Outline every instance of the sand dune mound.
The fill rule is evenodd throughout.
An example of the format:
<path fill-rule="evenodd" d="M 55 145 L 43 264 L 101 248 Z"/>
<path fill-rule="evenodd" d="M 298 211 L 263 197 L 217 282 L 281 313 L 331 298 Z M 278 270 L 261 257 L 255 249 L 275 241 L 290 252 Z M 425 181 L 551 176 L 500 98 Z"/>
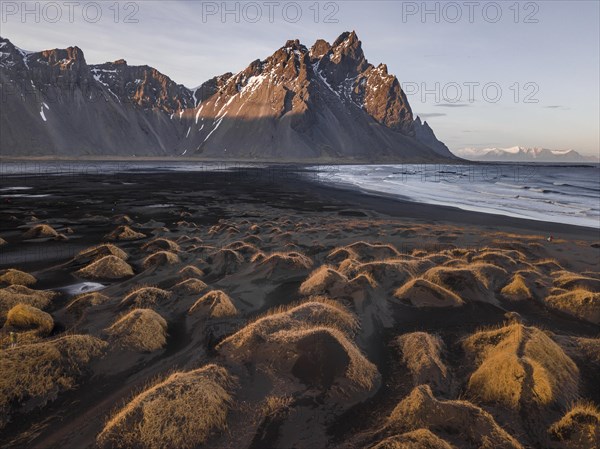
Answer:
<path fill-rule="evenodd" d="M 244 262 L 244 258 L 236 251 L 228 249 L 221 249 L 208 256 L 207 261 L 210 265 L 211 273 L 220 276 L 231 274 L 236 272 L 240 266 Z"/>
<path fill-rule="evenodd" d="M 104 304 L 110 301 L 108 297 L 98 292 L 92 292 L 88 293 L 85 293 L 77 296 L 67 305 L 66 309 L 70 312 L 80 314 L 87 308 Z"/>
<path fill-rule="evenodd" d="M 471 302 L 478 301 L 495 303 L 497 302 L 493 294 L 488 288 L 486 281 L 478 272 L 467 267 L 434 267 L 427 271 L 423 276 L 423 278 L 435 284 L 451 291 L 467 302 Z"/>
<path fill-rule="evenodd" d="M 471 262 L 478 263 L 476 262 L 483 263 L 494 265 L 502 268 L 506 270 L 514 270 L 519 261 L 508 255 L 514 251 L 508 251 L 494 250 L 488 249 L 490 250 L 485 250 L 477 254 L 471 258 Z"/>
<path fill-rule="evenodd" d="M 203 445 L 212 435 L 225 430 L 227 426 L 227 416 L 233 401 L 231 394 L 236 381 L 224 368 L 214 365 L 208 365 L 192 371 L 175 373 L 135 397 L 109 420 L 97 439 L 99 446 L 105 448 L 130 448 L 135 447 L 153 449 L 171 448 L 192 449 Z"/>
<path fill-rule="evenodd" d="M 459 307 L 465 304 L 459 296 L 447 289 L 422 278 L 418 278 L 409 281 L 394 292 L 394 297 L 415 307 Z"/>
<path fill-rule="evenodd" d="M 179 252 L 181 247 L 175 242 L 169 239 L 163 238 L 156 238 L 142 245 L 142 250 L 150 252 L 160 251 Z"/>
<path fill-rule="evenodd" d="M 450 444 L 443 440 L 427 429 L 420 429 L 387 438 L 371 447 L 368 449 L 455 449 Z"/>
<path fill-rule="evenodd" d="M 600 323 L 600 292 L 594 293 L 581 288 L 577 288 L 571 291 L 559 294 L 549 296 L 545 299 L 545 303 L 550 307 L 578 318 L 599 325 Z"/>
<path fill-rule="evenodd" d="M 254 235 L 250 235 L 245 237 L 242 240 L 250 244 L 255 245 L 259 245 L 263 243 L 263 240 L 258 236 Z"/>
<path fill-rule="evenodd" d="M 25 232 L 24 231 L 23 238 L 26 239 L 51 238 L 56 238 L 60 235 L 54 228 L 49 225 L 45 224 L 39 224 L 32 227 Z"/>
<path fill-rule="evenodd" d="M 126 278 L 134 275 L 133 269 L 128 263 L 116 256 L 112 255 L 107 255 L 81 269 L 76 272 L 78 276 L 89 279 L 109 280 Z"/>
<path fill-rule="evenodd" d="M 296 252 L 277 252 L 270 254 L 259 253 L 251 260 L 258 264 L 257 270 L 267 279 L 275 277 L 290 277 L 305 274 L 312 265 L 312 260 L 303 254 Z"/>
<path fill-rule="evenodd" d="M 47 402 L 56 398 L 60 392 L 74 388 L 78 379 L 86 371 L 86 365 L 91 359 L 101 355 L 106 345 L 103 341 L 87 335 L 70 335 L 55 340 L 19 346 L 12 349 L 0 350 L 0 405 L 0 428 L 4 427 L 10 419 L 10 412 L 20 405 L 27 405 L 25 401 L 30 401 L 31 407 L 41 407 Z"/>
<path fill-rule="evenodd" d="M 442 356 L 444 349 L 444 344 L 440 337 L 423 332 L 412 332 L 414 333 L 405 334 L 397 338 L 395 342 L 402 354 L 403 361 L 411 372 L 415 386 L 425 384 L 429 384 L 435 391 L 445 392 L 448 390 L 449 374 L 446 366 L 442 360 Z"/>
<path fill-rule="evenodd" d="M 116 224 L 121 225 L 130 225 L 134 223 L 134 222 L 128 215 L 124 214 L 120 214 L 112 217 L 111 221 Z"/>
<path fill-rule="evenodd" d="M 346 288 L 348 281 L 346 277 L 330 266 L 323 265 L 312 272 L 306 280 L 301 285 L 299 291 L 304 296 L 324 294 L 335 297 L 342 296 L 346 293 Z"/>
<path fill-rule="evenodd" d="M 327 260 L 333 263 L 338 263 L 347 258 L 352 258 L 362 262 L 366 262 L 376 260 L 388 259 L 400 256 L 400 254 L 396 248 L 389 244 L 372 244 L 364 241 L 360 241 L 343 247 L 335 249 L 327 255 Z"/>
<path fill-rule="evenodd" d="M 214 290 L 207 293 L 197 300 L 189 310 L 188 313 L 191 315 L 196 315 L 205 318 L 222 318 L 234 316 L 238 315 L 238 311 L 230 297 L 224 292 L 220 290 Z"/>
<path fill-rule="evenodd" d="M 526 327 L 520 324 L 511 324 L 498 329 L 477 332 L 462 343 L 466 353 L 474 359 L 477 368 L 468 381 L 467 391 L 470 396 L 485 403 L 501 404 L 510 409 L 522 409 L 532 405 L 545 406 L 557 405 L 566 406 L 577 396 L 579 379 L 579 370 L 573 361 L 564 353 L 560 347 L 543 332 L 533 327 Z"/>
<path fill-rule="evenodd" d="M 591 291 L 600 291 L 600 279 L 563 271 L 557 273 L 558 277 L 553 282 L 556 287 L 568 290 L 579 289 L 585 289 Z"/>
<path fill-rule="evenodd" d="M 532 294 L 527 285 L 524 278 L 521 274 L 515 274 L 512 279 L 510 283 L 503 287 L 500 293 L 506 298 L 512 300 L 518 301 L 530 299 L 532 298 Z"/>
<path fill-rule="evenodd" d="M 15 269 L 8 269 L 0 272 L 0 284 L 9 285 L 16 285 L 29 286 L 33 285 L 38 281 L 35 277 L 25 272 Z"/>
<path fill-rule="evenodd" d="M 362 264 L 355 268 L 354 275 L 365 274 L 370 276 L 380 285 L 387 289 L 399 286 L 405 283 L 418 272 L 417 265 L 413 261 L 387 260 L 386 261 L 368 262 Z"/>
<path fill-rule="evenodd" d="M 553 259 L 546 259 L 535 262 L 534 265 L 535 267 L 547 273 L 550 273 L 558 271 L 564 271 L 563 267 L 555 260 Z"/>
<path fill-rule="evenodd" d="M 119 319 L 110 327 L 106 331 L 112 342 L 125 349 L 143 352 L 151 352 L 161 349 L 166 345 L 167 327 L 167 322 L 156 312 L 150 309 L 134 309 Z"/>
<path fill-rule="evenodd" d="M 126 252 L 116 246 L 112 244 L 102 244 L 84 250 L 78 253 L 75 257 L 75 261 L 83 263 L 89 263 L 107 256 L 111 255 L 123 260 L 127 260 L 128 256 Z"/>
<path fill-rule="evenodd" d="M 187 265 L 178 272 L 183 278 L 192 278 L 203 277 L 205 273 L 204 272 L 204 271 L 197 267 L 193 265 Z"/>
<path fill-rule="evenodd" d="M 522 449 L 521 445 L 511 436 L 498 425 L 490 414 L 478 407 L 466 401 L 456 400 L 449 400 L 445 401 L 436 399 L 428 385 L 422 385 L 417 387 L 395 407 L 387 421 L 387 427 L 394 430 L 407 432 L 412 430 L 427 429 L 439 436 L 450 441 L 457 440 L 457 447 L 469 447 L 503 449 Z"/>
<path fill-rule="evenodd" d="M 234 241 L 223 248 L 233 250 L 240 254 L 245 258 L 250 257 L 259 252 L 259 249 L 254 245 L 250 243 L 242 241 Z"/>
<path fill-rule="evenodd" d="M 208 288 L 207 284 L 202 281 L 194 278 L 190 278 L 185 280 L 178 283 L 171 288 L 171 290 L 179 294 L 196 294 L 202 292 Z"/>
<path fill-rule="evenodd" d="M 28 331 L 33 330 L 40 335 L 44 336 L 49 335 L 54 327 L 54 321 L 51 315 L 35 307 L 24 304 L 18 304 L 11 308 L 8 313 L 5 324 L 6 326 L 19 331 Z"/>
<path fill-rule="evenodd" d="M 120 241 L 144 239 L 146 235 L 142 233 L 135 231 L 128 226 L 122 224 L 113 231 L 104 237 L 108 240 Z"/>
<path fill-rule="evenodd" d="M 549 430 L 550 437 L 557 449 L 587 449 L 600 447 L 600 412 L 596 406 L 591 403 L 578 403 L 573 406 L 562 418 L 551 426 Z"/>
<path fill-rule="evenodd" d="M 153 267 L 159 267 L 163 266 L 176 264 L 180 262 L 178 255 L 172 252 L 168 251 L 162 251 L 162 250 L 154 253 L 144 259 L 143 264 L 143 268 L 147 269 Z"/>
<path fill-rule="evenodd" d="M 171 296 L 170 292 L 156 287 L 148 286 L 143 286 L 132 291 L 124 297 L 120 304 L 120 306 L 138 308 L 150 308 L 153 306 L 158 305 L 169 299 Z"/>
<path fill-rule="evenodd" d="M 3 321 L 8 311 L 17 304 L 26 304 L 41 309 L 47 307 L 52 299 L 57 296 L 57 293 L 50 291 L 33 290 L 27 287 L 18 285 L 15 285 L 0 289 L 0 321 Z"/>

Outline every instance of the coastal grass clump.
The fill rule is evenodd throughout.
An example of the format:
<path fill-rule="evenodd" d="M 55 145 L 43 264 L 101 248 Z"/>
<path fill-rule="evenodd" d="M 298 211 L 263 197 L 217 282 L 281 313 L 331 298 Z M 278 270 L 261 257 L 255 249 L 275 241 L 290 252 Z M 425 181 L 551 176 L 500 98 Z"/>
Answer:
<path fill-rule="evenodd" d="M 75 257 L 75 261 L 82 263 L 88 263 L 99 260 L 104 257 L 109 255 L 114 256 L 124 261 L 128 259 L 127 253 L 113 244 L 101 244 L 86 249 L 79 252 Z"/>
<path fill-rule="evenodd" d="M 152 307 L 160 304 L 167 300 L 171 297 L 171 292 L 152 286 L 138 286 L 129 292 L 122 300 L 120 304 L 121 307 L 134 308 L 139 308 L 143 309 Z"/>
<path fill-rule="evenodd" d="M 23 238 L 26 239 L 51 238 L 58 238 L 59 234 L 52 226 L 45 224 L 39 224 L 30 228 L 23 233 Z"/>
<path fill-rule="evenodd" d="M 104 304 L 109 301 L 109 297 L 99 292 L 90 292 L 78 295 L 70 301 L 66 308 L 66 310 L 77 315 L 81 315 L 87 308 Z"/>
<path fill-rule="evenodd" d="M 171 288 L 172 291 L 181 294 L 196 294 L 202 292 L 208 288 L 207 284 L 202 281 L 198 279 L 193 278 L 189 278 L 178 283 Z"/>
<path fill-rule="evenodd" d="M 567 290 L 583 289 L 596 292 L 600 291 L 600 279 L 595 278 L 565 271 L 558 272 L 555 272 L 556 277 L 553 282 L 555 287 Z"/>
<path fill-rule="evenodd" d="M 0 289 L 0 321 L 4 320 L 8 311 L 18 304 L 24 304 L 35 307 L 39 309 L 44 309 L 49 305 L 51 300 L 57 296 L 57 292 L 38 290 L 34 290 L 24 286 L 18 285 L 15 285 Z"/>
<path fill-rule="evenodd" d="M 469 266 L 455 267 L 439 266 L 429 269 L 423 276 L 423 278 L 454 293 L 466 302 L 478 302 L 476 301 L 496 303 L 492 290 L 490 291 L 486 278 L 478 271 Z"/>
<path fill-rule="evenodd" d="M 304 272 L 309 269 L 313 264 L 312 260 L 308 257 L 298 252 L 278 252 L 267 254 L 259 252 L 252 257 L 251 262 L 257 263 L 259 267 L 265 270 L 264 277 L 269 278 L 278 275 L 282 275 L 289 276 L 295 274 Z"/>
<path fill-rule="evenodd" d="M 86 372 L 87 364 L 93 359 L 102 355 L 106 346 L 105 342 L 89 335 L 69 335 L 54 340 L 24 345 L 0 351 L 0 423 L 0 428 L 4 427 L 9 421 L 11 412 L 29 400 L 32 405 L 40 407 L 49 401 L 56 399 L 59 393 L 76 387 L 77 380 Z"/>
<path fill-rule="evenodd" d="M 598 325 L 600 324 L 600 292 L 592 292 L 582 288 L 576 288 L 571 291 L 556 294 L 546 297 L 544 302 L 551 308 L 592 323 Z"/>
<path fill-rule="evenodd" d="M 140 239 L 146 238 L 146 235 L 140 232 L 135 231 L 127 225 L 122 225 L 118 227 L 113 231 L 104 237 L 105 239 L 115 241 L 139 240 Z"/>
<path fill-rule="evenodd" d="M 395 258 L 401 255 L 399 251 L 391 244 L 374 244 L 363 241 L 359 241 L 349 245 L 332 250 L 327 256 L 327 260 L 331 262 L 336 263 L 348 258 L 352 258 L 364 262 L 376 260 L 381 260 Z"/>
<path fill-rule="evenodd" d="M 395 339 L 395 344 L 399 349 L 402 355 L 402 359 L 410 371 L 415 386 L 424 384 L 428 384 L 435 390 L 442 392 L 447 391 L 449 386 L 449 373 L 447 368 L 442 359 L 444 351 L 444 344 L 440 337 L 424 332 L 414 332 L 402 335 Z"/>
<path fill-rule="evenodd" d="M 76 274 L 82 278 L 102 280 L 114 280 L 126 278 L 134 275 L 133 268 L 126 262 L 120 258 L 114 255 L 107 255 L 93 262 L 77 271 Z"/>
<path fill-rule="evenodd" d="M 220 290 L 214 290 L 207 293 L 197 300 L 187 312 L 191 315 L 198 315 L 203 317 L 218 318 L 232 317 L 238 315 L 238 311 L 230 297 L 224 292 Z"/>
<path fill-rule="evenodd" d="M 188 265 L 178 271 L 178 273 L 184 280 L 190 278 L 200 278 L 204 276 L 205 274 L 203 270 L 193 265 Z"/>
<path fill-rule="evenodd" d="M 454 449 L 454 447 L 427 429 L 418 429 L 413 431 L 407 432 L 400 435 L 396 435 L 386 438 L 372 446 L 368 449 Z"/>
<path fill-rule="evenodd" d="M 205 444 L 211 436 L 223 431 L 227 428 L 227 417 L 233 402 L 232 392 L 236 385 L 236 379 L 228 373 L 225 368 L 215 365 L 208 365 L 201 368 L 186 372 L 177 372 L 139 394 L 110 418 L 97 438 L 98 445 L 102 448 L 123 448 L 142 447 L 150 449 L 174 448 L 193 449 Z"/>
<path fill-rule="evenodd" d="M 143 264 L 143 268 L 146 269 L 153 267 L 156 267 L 176 264 L 180 262 L 178 255 L 170 251 L 160 250 L 150 255 L 144 259 Z"/>
<path fill-rule="evenodd" d="M 509 409 L 518 410 L 525 406 L 535 405 L 545 407 L 556 405 L 565 406 L 577 397 L 579 381 L 579 368 L 563 351 L 559 346 L 542 331 L 534 327 L 526 327 L 519 323 L 514 323 L 495 329 L 479 331 L 464 340 L 463 347 L 468 356 L 475 362 L 476 369 L 469 378 L 467 392 L 470 397 L 485 403 L 500 404 Z"/>
<path fill-rule="evenodd" d="M 425 279 L 417 278 L 409 281 L 394 292 L 394 297 L 415 307 L 459 307 L 464 305 L 464 301 L 459 296 L 447 289 Z"/>
<path fill-rule="evenodd" d="M 417 387 L 394 408 L 386 423 L 386 428 L 395 432 L 405 432 L 423 429 L 427 429 L 439 436 L 449 436 L 460 439 L 463 444 L 457 447 L 469 447 L 503 449 L 522 449 L 522 445 L 497 424 L 493 417 L 482 409 L 469 402 L 461 400 L 438 400 L 433 394 L 429 385 L 422 385 Z"/>
<path fill-rule="evenodd" d="M 110 338 L 110 341 L 116 343 L 120 348 L 142 352 L 152 352 L 161 349 L 166 345 L 167 331 L 167 323 L 164 318 L 154 311 L 150 309 L 135 309 L 120 318 L 111 326 L 105 331 Z"/>
<path fill-rule="evenodd" d="M 142 245 L 142 250 L 151 252 L 160 251 L 168 251 L 174 253 L 178 253 L 181 249 L 178 243 L 166 238 L 156 238 Z"/>
<path fill-rule="evenodd" d="M 583 449 L 596 448 L 600 447 L 600 411 L 596 405 L 590 402 L 579 402 L 574 404 L 564 416 L 550 427 L 548 431 L 553 442 L 553 447 L 569 449 Z"/>
<path fill-rule="evenodd" d="M 348 281 L 347 277 L 342 274 L 332 267 L 327 265 L 322 265 L 311 273 L 305 281 L 301 285 L 299 289 L 300 294 L 305 296 L 326 294 L 330 296 L 339 296 L 344 294 Z"/>
<path fill-rule="evenodd" d="M 20 285 L 28 287 L 33 285 L 38 281 L 35 277 L 25 272 L 15 269 L 10 269 L 0 271 L 0 284 L 9 285 Z"/>
<path fill-rule="evenodd" d="M 6 327 L 19 331 L 34 331 L 41 336 L 46 336 L 50 334 L 54 327 L 54 321 L 51 315 L 35 307 L 24 304 L 18 304 L 11 308 L 8 313 L 5 324 Z"/>
<path fill-rule="evenodd" d="M 513 277 L 510 283 L 503 287 L 500 292 L 505 298 L 516 301 L 520 301 L 530 299 L 532 298 L 532 294 L 525 281 L 522 275 L 517 273 Z"/>
<path fill-rule="evenodd" d="M 245 261 L 241 254 L 234 250 L 222 248 L 214 252 L 207 257 L 207 261 L 210 266 L 211 274 L 217 275 L 219 276 L 228 275 L 236 272 L 240 266 Z"/>

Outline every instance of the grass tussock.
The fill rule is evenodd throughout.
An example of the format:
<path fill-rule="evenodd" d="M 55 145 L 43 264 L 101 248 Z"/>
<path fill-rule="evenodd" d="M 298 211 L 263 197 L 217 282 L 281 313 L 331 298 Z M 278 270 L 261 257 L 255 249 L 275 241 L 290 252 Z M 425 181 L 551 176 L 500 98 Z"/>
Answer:
<path fill-rule="evenodd" d="M 124 261 L 128 259 L 128 254 L 124 251 L 116 246 L 112 244 L 102 244 L 96 246 L 85 249 L 78 253 L 75 257 L 75 261 L 82 263 L 88 263 L 99 260 L 104 257 L 109 255 L 114 256 Z"/>
<path fill-rule="evenodd" d="M 378 443 L 370 447 L 369 449 L 454 449 L 454 447 L 427 429 L 418 429 L 413 431 L 402 434 L 389 437 Z"/>
<path fill-rule="evenodd" d="M 35 307 L 39 309 L 43 309 L 47 307 L 52 299 L 56 297 L 57 293 L 50 291 L 34 290 L 24 286 L 14 285 L 1 289 L 0 290 L 0 319 L 3 320 L 10 309 L 19 304 L 24 304 Z"/>
<path fill-rule="evenodd" d="M 18 331 L 26 331 L 35 330 L 38 335 L 45 336 L 49 335 L 54 327 L 54 322 L 51 315 L 35 307 L 24 304 L 18 304 L 9 310 L 7 316 L 5 326 Z"/>
<path fill-rule="evenodd" d="M 555 278 L 553 283 L 555 287 L 567 290 L 583 289 L 596 292 L 600 291 L 600 279 L 592 278 L 594 277 L 585 276 L 574 273 L 563 271 L 555 273 L 559 276 Z"/>
<path fill-rule="evenodd" d="M 305 281 L 301 285 L 299 289 L 300 294 L 305 296 L 325 294 L 332 296 L 339 296 L 344 294 L 348 279 L 332 267 L 326 265 L 322 265 L 311 273 Z"/>
<path fill-rule="evenodd" d="M 0 284 L 9 285 L 7 286 L 16 285 L 20 285 L 28 287 L 33 285 L 38 281 L 35 277 L 25 272 L 15 269 L 8 269 L 2 271 L 0 275 Z"/>
<path fill-rule="evenodd" d="M 521 274 L 515 274 L 512 279 L 510 283 L 503 287 L 500 293 L 506 298 L 511 300 L 518 301 L 526 300 L 532 298 L 532 294 L 527 285 L 524 278 Z"/>
<path fill-rule="evenodd" d="M 143 268 L 146 269 L 153 267 L 163 266 L 168 265 L 172 265 L 180 262 L 178 255 L 170 251 L 165 251 L 161 250 L 154 253 L 144 259 L 143 264 Z"/>
<path fill-rule="evenodd" d="M 583 449 L 596 448 L 600 447 L 600 410 L 593 403 L 585 402 L 580 402 L 573 405 L 571 409 L 559 420 L 549 428 L 549 432 L 551 440 L 556 443 L 556 448 L 575 449 Z"/>
<path fill-rule="evenodd" d="M 135 231 L 126 225 L 121 225 L 113 231 L 104 237 L 108 240 L 119 241 L 136 240 L 146 238 L 146 235 L 140 232 Z"/>
<path fill-rule="evenodd" d="M 386 426 L 391 429 L 398 432 L 404 432 L 422 429 L 428 429 L 438 434 L 449 434 L 461 439 L 466 447 L 470 447 L 502 449 L 522 449 L 521 444 L 500 427 L 490 414 L 469 402 L 460 400 L 437 400 L 428 385 L 422 385 L 417 387 L 395 407 L 388 419 Z"/>
<path fill-rule="evenodd" d="M 225 246 L 225 249 L 233 250 L 245 257 L 252 256 L 260 251 L 255 245 L 248 242 L 242 241 L 235 241 Z"/>
<path fill-rule="evenodd" d="M 270 254 L 265 254 L 261 252 L 255 254 L 252 258 L 252 262 L 258 263 L 259 266 L 266 268 L 265 276 L 269 278 L 278 273 L 289 274 L 295 273 L 299 271 L 304 271 L 309 269 L 313 264 L 312 260 L 308 257 L 298 252 L 277 252 Z"/>
<path fill-rule="evenodd" d="M 196 294 L 200 293 L 208 288 L 207 284 L 202 281 L 194 278 L 190 278 L 185 280 L 178 283 L 171 288 L 171 290 L 180 294 Z"/>
<path fill-rule="evenodd" d="M 225 430 L 227 426 L 227 416 L 233 402 L 231 394 L 236 382 L 226 369 L 216 365 L 209 365 L 192 371 L 175 373 L 135 397 L 109 420 L 97 438 L 98 445 L 103 448 L 121 448 L 142 447 L 150 449 L 174 448 L 191 449 L 203 445 L 212 435 Z"/>
<path fill-rule="evenodd" d="M 423 278 L 454 293 L 466 302 L 474 302 L 478 301 L 489 302 L 495 302 L 495 299 L 487 284 L 487 280 L 477 271 L 468 267 L 451 267 L 443 266 L 431 268 L 423 276 Z"/>
<path fill-rule="evenodd" d="M 415 307 L 459 307 L 465 304 L 459 296 L 447 289 L 425 279 L 418 278 L 411 280 L 399 288 L 394 293 L 394 297 Z"/>
<path fill-rule="evenodd" d="M 238 311 L 230 297 L 224 292 L 220 290 L 214 290 L 207 293 L 197 300 L 188 311 L 189 315 L 194 315 L 198 314 L 204 317 L 217 318 L 224 318 L 238 315 Z"/>
<path fill-rule="evenodd" d="M 121 306 L 131 308 L 139 308 L 141 309 L 150 308 L 159 304 L 169 299 L 171 296 L 171 292 L 152 286 L 142 286 L 133 290 L 124 297 L 120 304 Z"/>
<path fill-rule="evenodd" d="M 462 343 L 466 353 L 474 359 L 477 368 L 468 381 L 467 391 L 470 396 L 485 403 L 501 404 L 510 409 L 517 410 L 532 404 L 543 406 L 560 405 L 565 406 L 578 396 L 579 370 L 573 361 L 563 351 L 560 347 L 543 332 L 534 327 L 526 327 L 521 324 L 515 323 L 500 328 L 477 332 Z"/>
<path fill-rule="evenodd" d="M 32 401 L 38 406 L 42 406 L 47 402 L 56 398 L 60 392 L 74 388 L 78 379 L 86 371 L 86 366 L 92 359 L 101 355 L 106 347 L 106 343 L 94 337 L 85 335 L 69 335 L 55 340 L 20 346 L 10 349 L 0 351 L 0 410 L 0 428 L 6 425 L 10 417 L 10 412 L 19 405 L 28 400 Z"/>
<path fill-rule="evenodd" d="M 425 261 L 421 262 L 393 259 L 363 263 L 356 267 L 352 275 L 365 274 L 371 276 L 378 284 L 388 288 L 394 286 L 398 286 L 406 282 L 420 271 L 418 267 L 420 263 L 428 263 Z"/>
<path fill-rule="evenodd" d="M 134 271 L 130 265 L 119 257 L 113 255 L 109 255 L 103 257 L 100 259 L 93 262 L 76 272 L 78 276 L 89 279 L 107 280 L 120 279 L 132 276 L 134 275 Z"/>
<path fill-rule="evenodd" d="M 161 349 L 166 345 L 167 329 L 167 322 L 157 313 L 150 309 L 134 309 L 119 319 L 110 327 L 106 331 L 112 342 L 116 343 L 119 347 L 130 350 L 144 352 L 151 352 Z"/>
<path fill-rule="evenodd" d="M 54 228 L 49 225 L 45 224 L 39 224 L 30 228 L 24 232 L 23 237 L 25 239 L 50 238 L 56 238 L 60 235 Z"/>
<path fill-rule="evenodd" d="M 175 253 L 180 251 L 180 246 L 175 242 L 169 239 L 163 238 L 156 238 L 146 243 L 142 246 L 142 250 L 151 252 L 160 251 L 167 251 Z"/>
<path fill-rule="evenodd" d="M 482 263 L 494 265 L 502 268 L 506 270 L 514 270 L 517 265 L 518 261 L 509 255 L 510 251 L 505 251 L 489 249 L 485 249 L 475 255 L 471 258 L 471 262 L 478 263 Z"/>
<path fill-rule="evenodd" d="M 178 273 L 184 280 L 190 278 L 200 278 L 204 276 L 205 275 L 204 271 L 197 267 L 192 265 L 187 265 L 178 272 Z"/>
<path fill-rule="evenodd" d="M 109 300 L 109 298 L 99 292 L 92 292 L 88 293 L 85 293 L 78 295 L 74 298 L 71 301 L 66 307 L 67 311 L 77 314 L 82 314 L 85 309 L 107 303 Z"/>
<path fill-rule="evenodd" d="M 444 348 L 444 344 L 440 337 L 423 332 L 413 332 L 401 336 L 396 339 L 395 343 L 402 353 L 402 360 L 407 366 L 412 375 L 415 386 L 424 384 L 428 384 L 435 390 L 443 392 L 447 390 L 449 373 L 447 368 L 442 359 Z"/>
<path fill-rule="evenodd" d="M 399 252 L 392 244 L 372 244 L 364 241 L 360 241 L 343 247 L 334 249 L 327 256 L 327 260 L 334 263 L 338 263 L 347 258 L 352 258 L 364 262 L 394 258 L 400 256 Z"/>
<path fill-rule="evenodd" d="M 581 288 L 577 288 L 573 290 L 548 296 L 544 302 L 550 307 L 578 318 L 599 325 L 600 323 L 600 292 L 592 292 Z"/>
<path fill-rule="evenodd" d="M 236 251 L 229 249 L 220 249 L 208 256 L 207 261 L 211 266 L 211 272 L 220 275 L 228 275 L 236 272 L 240 265 L 244 262 L 244 257 Z"/>

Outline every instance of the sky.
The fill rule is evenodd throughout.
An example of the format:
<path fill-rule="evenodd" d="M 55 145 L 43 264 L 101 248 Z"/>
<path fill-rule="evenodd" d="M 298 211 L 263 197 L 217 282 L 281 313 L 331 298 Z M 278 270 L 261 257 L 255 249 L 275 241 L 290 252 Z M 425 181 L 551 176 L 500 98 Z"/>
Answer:
<path fill-rule="evenodd" d="M 181 84 L 194 88 L 215 75 L 243 70 L 252 60 L 266 58 L 290 39 L 298 39 L 309 47 L 320 37 L 331 42 L 344 31 L 355 29 L 369 63 L 386 63 L 390 72 L 398 77 L 414 113 L 427 121 L 441 140 L 454 150 L 468 148 L 542 147 L 556 150 L 573 149 L 585 155 L 600 155 L 600 0 L 523 2 L 461 1 L 454 2 L 390 1 L 258 1 L 254 2 L 166 1 L 29 2 L 1 0 L 0 34 L 21 48 L 32 51 L 76 45 L 83 50 L 88 63 L 94 64 L 124 58 L 131 65 L 147 64 L 156 68 Z"/>

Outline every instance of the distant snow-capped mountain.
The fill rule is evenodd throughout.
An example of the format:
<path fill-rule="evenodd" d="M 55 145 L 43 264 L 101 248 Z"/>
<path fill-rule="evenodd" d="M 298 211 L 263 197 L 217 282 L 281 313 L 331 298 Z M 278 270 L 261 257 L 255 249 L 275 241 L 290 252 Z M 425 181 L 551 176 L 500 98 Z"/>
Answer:
<path fill-rule="evenodd" d="M 580 155 L 576 150 L 553 150 L 542 148 L 529 148 L 516 146 L 508 148 L 492 148 L 482 149 L 468 148 L 454 151 L 455 155 L 469 160 L 480 161 L 522 162 L 542 162 L 546 163 L 559 162 L 571 163 L 584 162 L 598 162 L 598 157 Z"/>

